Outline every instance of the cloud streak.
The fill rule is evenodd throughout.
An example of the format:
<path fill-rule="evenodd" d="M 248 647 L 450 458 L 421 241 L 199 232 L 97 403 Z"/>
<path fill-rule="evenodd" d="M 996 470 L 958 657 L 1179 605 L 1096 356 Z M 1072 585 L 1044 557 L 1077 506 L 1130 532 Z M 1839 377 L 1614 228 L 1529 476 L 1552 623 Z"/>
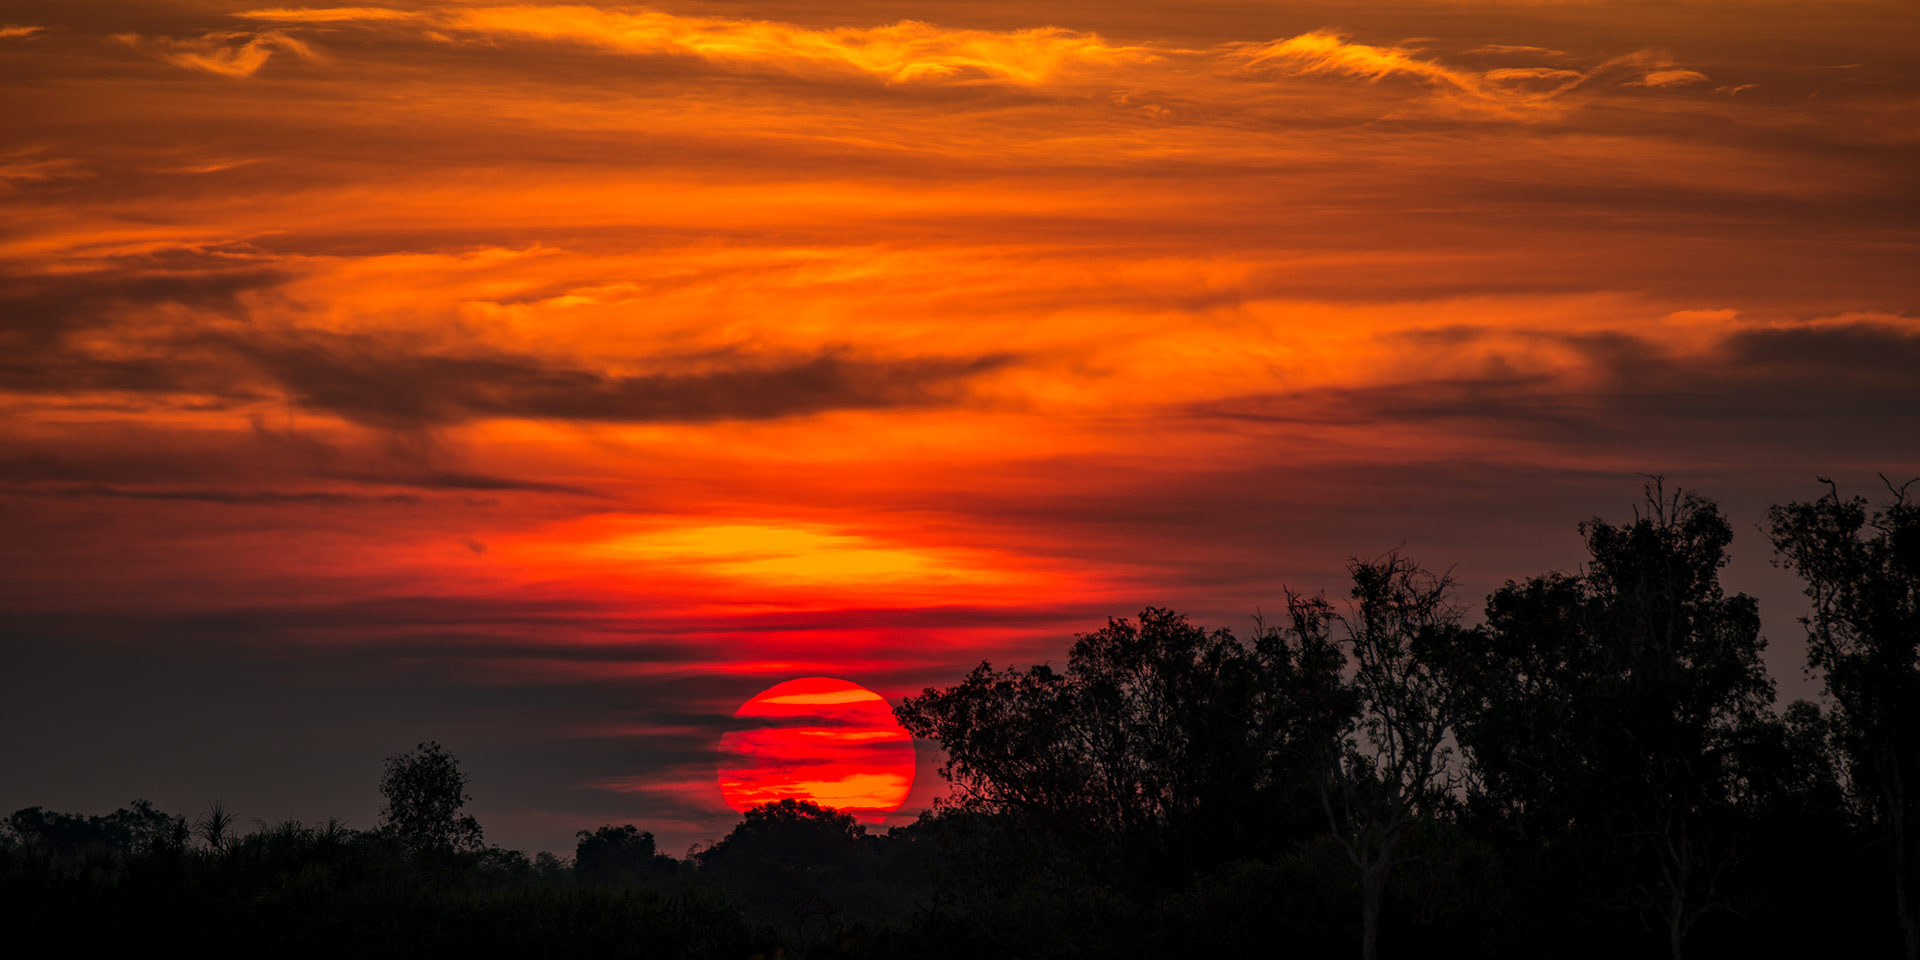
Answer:
<path fill-rule="evenodd" d="M 426 18 L 426 13 L 377 7 L 347 6 L 348 7 L 266 8 L 240 12 L 233 15 L 239 18 L 291 24 L 371 23 L 421 20 Z"/>
<path fill-rule="evenodd" d="M 234 79 L 251 77 L 266 65 L 276 51 L 307 61 L 324 61 L 325 57 L 313 46 L 283 31 L 272 30 L 259 32 L 219 31 L 192 38 L 148 37 L 130 33 L 116 35 L 116 39 L 137 50 L 148 51 L 165 62 L 184 68 Z"/>
<path fill-rule="evenodd" d="M 1315 31 L 1271 42 L 1232 44 L 1225 55 L 1256 72 L 1275 72 L 1294 77 L 1341 76 L 1376 83 L 1389 77 L 1410 77 L 1439 89 L 1449 101 L 1502 111 L 1540 111 L 1556 105 L 1563 96 L 1614 75 L 1639 73 L 1639 77 L 1621 83 L 1649 87 L 1677 87 L 1708 80 L 1695 70 L 1672 69 L 1672 60 L 1655 51 L 1641 51 L 1613 58 L 1584 71 L 1561 68 L 1527 67 L 1498 67 L 1477 71 L 1451 66 L 1420 55 L 1420 51 L 1404 47 L 1385 47 L 1351 42 L 1343 35 L 1328 31 Z M 1559 53 L 1538 48 L 1495 45 L 1477 48 L 1473 53 Z"/>
<path fill-rule="evenodd" d="M 1649 50 L 1614 58 L 1585 71 L 1531 66 L 1496 67 L 1479 71 L 1447 65 L 1412 48 L 1354 43 L 1343 34 L 1323 29 L 1268 41 L 1232 41 L 1201 49 L 1159 42 L 1117 44 L 1095 33 L 1052 27 L 1005 30 L 956 29 L 911 19 L 874 27 L 812 28 L 780 21 L 679 15 L 651 9 L 613 10 L 583 5 L 501 5 L 400 10 L 374 7 L 268 8 L 237 13 L 236 17 L 284 26 L 423 24 L 440 36 L 575 43 L 635 56 L 693 58 L 717 65 L 756 66 L 792 72 L 857 75 L 899 85 L 935 81 L 1038 87 L 1078 77 L 1112 83 L 1179 82 L 1199 70 L 1245 70 L 1291 77 L 1345 77 L 1375 82 L 1390 76 L 1408 76 L 1461 95 L 1484 108 L 1539 109 L 1568 91 L 1628 68 L 1642 73 L 1627 85 L 1660 88 L 1706 81 L 1704 73 L 1674 68 L 1671 60 Z M 183 64 L 239 76 L 253 73 L 285 32 L 258 33 L 239 51 L 223 51 Z M 1532 45 L 1486 44 L 1467 51 L 1467 55 L 1565 60 L 1565 52 Z M 250 35 L 207 35 L 206 43 Z M 298 47 L 292 51 L 311 58 L 313 51 Z M 1543 89 L 1523 83 L 1552 81 Z"/>
<path fill-rule="evenodd" d="M 1703 448 L 1737 450 L 1767 438 L 1878 456 L 1899 456 L 1910 409 L 1920 409 L 1920 386 L 1906 373 L 1920 363 L 1920 323 L 1904 317 L 1838 319 L 1788 325 L 1754 326 L 1715 334 L 1705 342 L 1675 349 L 1656 336 L 1621 330 L 1576 334 L 1480 329 L 1449 330 L 1448 336 L 1468 354 L 1492 346 L 1496 360 L 1458 374 L 1227 400 L 1197 406 L 1194 414 L 1279 423 L 1431 423 L 1589 450 L 1599 446 L 1659 451 L 1666 458 L 1690 442 Z M 1525 351 L 1527 341 L 1550 348 L 1554 361 L 1528 366 L 1509 359 Z"/>
<path fill-rule="evenodd" d="M 383 429 L 423 429 L 493 419 L 612 423 L 686 423 L 802 417 L 829 411 L 915 408 L 955 403 L 965 397 L 967 380 L 1004 368 L 1010 357 L 867 359 L 832 351 L 798 359 L 741 357 L 721 364 L 709 358 L 692 370 L 623 375 L 515 353 L 438 351 L 395 337 L 339 336 L 310 331 L 281 337 L 251 338 L 231 334 L 191 335 L 158 344 L 161 354 L 106 356 L 75 346 L 0 363 L 0 389 L 47 395 L 91 391 L 197 395 L 253 404 L 279 397 L 296 407 Z"/>
<path fill-rule="evenodd" d="M 704 371 L 621 375 L 538 362 L 530 357 L 495 354 L 456 354 L 409 351 L 379 339 L 307 336 L 284 342 L 232 342 L 227 345 L 274 379 L 300 405 L 371 425 L 413 427 L 450 424 L 485 418 L 621 422 L 695 422 L 800 416 L 830 410 L 922 406 L 957 399 L 964 380 L 1006 365 L 1008 358 L 865 360 L 829 353 L 795 361 L 747 362 Z"/>
<path fill-rule="evenodd" d="M 328 491 L 247 490 L 141 488 L 111 486 L 95 484 L 41 488 L 28 488 L 11 491 L 30 496 L 43 496 L 73 499 L 106 498 L 165 501 L 187 501 L 220 504 L 281 506 L 294 505 L 420 505 L 425 498 L 409 494 L 368 495 Z"/>
<path fill-rule="evenodd" d="M 1025 85 L 1041 84 L 1083 66 L 1108 67 L 1149 62 L 1158 56 L 1147 48 L 1112 45 L 1098 36 L 1051 27 L 1012 31 L 954 30 L 912 20 L 871 28 L 812 29 L 771 21 L 687 17 L 652 11 L 623 13 L 582 6 L 507 6 L 460 10 L 446 15 L 447 26 L 484 35 L 514 35 L 547 40 L 583 42 L 637 54 L 694 56 L 717 62 L 764 63 L 798 69 L 824 68 L 861 73 L 893 83 L 978 79 Z"/>
<path fill-rule="evenodd" d="M 950 29 L 910 19 L 875 27 L 810 28 L 776 21 L 677 15 L 655 10 L 611 10 L 585 5 L 500 5 L 411 11 L 367 7 L 258 9 L 235 14 L 239 18 L 285 24 L 428 22 L 437 30 L 477 37 L 503 37 L 586 44 L 635 55 L 697 58 L 720 64 L 757 64 L 797 71 L 847 72 L 899 83 L 939 80 L 984 81 L 1033 86 L 1084 68 L 1108 68 L 1152 62 L 1161 55 L 1145 47 L 1111 44 L 1095 34 L 1050 27 L 1005 31 Z"/>

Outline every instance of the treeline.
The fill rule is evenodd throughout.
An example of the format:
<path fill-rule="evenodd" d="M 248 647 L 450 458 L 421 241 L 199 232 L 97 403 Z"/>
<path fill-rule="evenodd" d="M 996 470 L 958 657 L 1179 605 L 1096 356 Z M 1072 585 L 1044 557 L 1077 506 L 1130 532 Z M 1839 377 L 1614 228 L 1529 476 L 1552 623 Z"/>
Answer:
<path fill-rule="evenodd" d="M 1157 957 L 1204 955 L 1551 957 L 1920 956 L 1920 507 L 1899 486 L 1878 506 L 1837 493 L 1769 511 L 1771 546 L 1807 587 L 1807 668 L 1823 685 L 1821 701 L 1776 705 L 1755 601 L 1719 585 L 1733 531 L 1712 501 L 1653 484 L 1631 521 L 1581 523 L 1589 554 L 1581 569 L 1505 584 L 1473 615 L 1449 578 L 1398 554 L 1350 561 L 1351 585 L 1332 597 L 1291 592 L 1249 635 L 1204 629 L 1160 608 L 1077 637 L 1063 667 L 978 668 L 954 685 L 907 698 L 896 712 L 905 727 L 943 746 L 952 795 L 913 824 L 872 836 L 850 816 L 791 800 L 753 810 L 720 842 L 676 860 L 633 825 L 580 831 L 572 860 L 486 848 L 456 762 L 434 743 L 388 761 L 378 830 L 284 823 L 240 835 L 217 805 L 192 821 L 139 804 L 102 818 L 19 810 L 0 829 L 0 902 L 18 936 L 51 930 L 75 951 L 151 951 L 162 945 L 309 955 L 453 953 L 544 956 Z"/>
<path fill-rule="evenodd" d="M 1077 638 L 1064 668 L 977 669 L 957 685 L 909 698 L 897 712 L 911 732 L 944 745 L 953 796 L 944 812 L 988 817 L 1021 834 L 1020 861 L 977 870 L 958 896 L 1013 912 L 1063 890 L 1088 898 L 1077 927 L 1115 931 L 1115 950 L 1151 939 L 1144 917 L 1227 953 L 1286 943 L 1318 956 L 1442 954 L 1483 957 L 1917 956 L 1920 873 L 1920 507 L 1898 486 L 1878 509 L 1838 494 L 1772 508 L 1768 523 L 1778 562 L 1799 574 L 1807 591 L 1807 668 L 1824 683 L 1824 699 L 1776 707 L 1755 600 L 1720 587 L 1733 530 L 1711 500 L 1651 483 L 1631 522 L 1580 524 L 1589 554 L 1579 573 L 1550 573 L 1498 588 L 1472 623 L 1449 578 L 1397 554 L 1351 561 L 1345 597 L 1287 593 L 1275 619 L 1242 638 L 1155 608 Z"/>
<path fill-rule="evenodd" d="M 750 919 L 724 892 L 682 878 L 677 860 L 653 857 L 652 838 L 629 827 L 582 833 L 575 861 L 484 846 L 480 824 L 464 813 L 467 779 L 452 756 L 432 742 L 389 760 L 380 788 L 386 800 L 377 829 L 353 830 L 336 821 L 316 826 L 290 820 L 241 831 L 233 814 L 217 803 L 195 818 L 165 814 L 143 800 L 106 816 L 77 816 L 28 807 L 0 820 L 0 917 L 15 944 L 37 946 L 36 955 L 103 956 L 195 955 L 300 957 L 545 956 L 749 957 L 774 955 L 782 944 L 776 931 Z"/>

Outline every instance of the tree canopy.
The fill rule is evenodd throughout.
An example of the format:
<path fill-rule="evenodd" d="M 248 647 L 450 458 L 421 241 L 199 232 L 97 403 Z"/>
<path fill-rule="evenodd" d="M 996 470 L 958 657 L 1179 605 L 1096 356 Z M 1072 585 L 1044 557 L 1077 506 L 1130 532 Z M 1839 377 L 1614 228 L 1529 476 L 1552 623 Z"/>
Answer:
<path fill-rule="evenodd" d="M 409 753 L 387 757 L 380 789 L 385 802 L 381 812 L 382 824 L 413 851 L 421 855 L 482 849 L 483 831 L 475 817 L 459 812 L 471 798 L 467 792 L 468 780 L 456 759 L 435 741 L 425 741 Z"/>

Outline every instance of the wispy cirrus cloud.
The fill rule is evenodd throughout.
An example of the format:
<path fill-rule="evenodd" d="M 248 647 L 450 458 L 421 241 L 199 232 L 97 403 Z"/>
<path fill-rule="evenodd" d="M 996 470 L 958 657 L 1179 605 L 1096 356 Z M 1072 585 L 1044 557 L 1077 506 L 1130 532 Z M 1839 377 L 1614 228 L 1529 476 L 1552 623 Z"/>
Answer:
<path fill-rule="evenodd" d="M 1097 33 L 1050 26 L 1011 30 L 952 28 L 913 19 L 869 27 L 812 27 L 772 20 L 683 15 L 645 8 L 611 10 L 593 6 L 522 4 L 404 10 L 377 7 L 265 8 L 236 13 L 236 17 L 279 27 L 258 37 L 284 37 L 284 30 L 316 26 L 418 24 L 435 38 L 514 39 L 586 45 L 627 55 L 693 58 L 721 66 L 761 68 L 804 74 L 863 76 L 890 84 L 938 81 L 1035 87 L 1077 78 L 1117 83 L 1173 83 L 1188 87 L 1210 72 L 1247 70 L 1293 77 L 1343 77 L 1375 82 L 1390 76 L 1414 77 L 1485 107 L 1514 111 L 1543 106 L 1565 93 L 1607 76 L 1640 69 L 1639 86 L 1672 87 L 1705 78 L 1695 71 L 1675 69 L 1671 59 L 1652 51 L 1638 51 L 1583 70 L 1537 67 L 1538 60 L 1567 61 L 1564 50 L 1524 44 L 1487 44 L 1465 51 L 1468 56 L 1521 58 L 1530 64 L 1478 70 L 1444 63 L 1418 48 L 1355 43 L 1342 33 L 1323 29 L 1266 41 L 1237 41 L 1196 48 L 1159 41 L 1116 43 Z M 232 56 L 234 70 L 257 70 L 267 41 Z M 1206 100 L 1224 91 L 1187 93 Z"/>
<path fill-rule="evenodd" d="M 72 158 L 60 157 L 44 157 L 32 149 L 0 153 L 0 187 L 16 184 L 32 183 L 85 175 L 78 162 Z"/>
<path fill-rule="evenodd" d="M 1249 67 L 1277 67 L 1293 75 L 1334 74 L 1375 81 L 1394 75 L 1407 75 L 1450 86 L 1469 93 L 1482 94 L 1486 89 L 1477 74 L 1419 57 L 1411 48 L 1377 46 L 1351 42 L 1343 35 L 1329 31 L 1314 31 L 1290 37 L 1266 42 L 1235 44 L 1226 52 L 1229 58 L 1241 60 Z"/>
<path fill-rule="evenodd" d="M 1423 81 L 1454 102 L 1501 111 L 1541 110 L 1553 106 L 1564 95 L 1608 77 L 1639 74 L 1623 84 L 1659 87 L 1680 86 L 1708 79 L 1697 71 L 1676 69 L 1670 57 L 1656 51 L 1644 50 L 1609 59 L 1585 70 L 1536 67 L 1496 67 L 1480 71 L 1451 65 L 1430 57 L 1417 48 L 1356 43 L 1339 33 L 1321 30 L 1263 43 L 1230 43 L 1222 55 L 1252 70 L 1292 76 L 1341 76 L 1374 83 L 1395 75 Z M 1480 47 L 1470 53 L 1560 53 L 1541 48 L 1494 45 Z"/>
<path fill-rule="evenodd" d="M 1536 45 L 1518 44 L 1489 43 L 1464 51 L 1468 55 L 1530 55 L 1543 58 L 1554 59 L 1567 57 L 1566 51 Z"/>
<path fill-rule="evenodd" d="M 283 52 L 303 60 L 318 61 L 326 59 L 313 46 L 280 30 L 259 32 L 222 31 L 191 38 L 147 37 L 130 33 L 117 34 L 115 39 L 136 49 L 150 52 L 164 61 L 184 68 L 236 79 L 253 76 L 270 60 L 275 52 Z"/>
<path fill-rule="evenodd" d="M 1486 79 L 1497 82 L 1519 80 L 1568 81 L 1577 81 L 1585 75 L 1580 71 L 1561 68 L 1539 67 L 1509 67 L 1489 69 L 1480 75 Z"/>
<path fill-rule="evenodd" d="M 1704 74 L 1694 70 L 1678 69 L 1651 70 L 1636 80 L 1628 81 L 1626 85 L 1652 87 L 1679 87 L 1708 82 L 1709 78 Z"/>
<path fill-rule="evenodd" d="M 430 16 L 424 12 L 362 6 L 340 7 L 296 8 L 292 7 L 266 8 L 241 12 L 234 15 L 240 18 L 280 23 L 323 24 L 358 22 L 420 21 Z"/>
<path fill-rule="evenodd" d="M 1010 31 L 955 30 L 917 21 L 903 21 L 879 27 L 814 29 L 772 21 L 687 17 L 652 11 L 622 13 L 581 6 L 561 7 L 516 6 L 469 9 L 448 14 L 447 21 L 453 28 L 485 34 L 513 34 L 544 39 L 591 43 L 643 54 L 689 55 L 717 61 L 763 62 L 794 67 L 822 67 L 855 71 L 896 83 L 928 79 L 983 79 L 1025 85 L 1043 83 L 1077 67 L 1143 63 L 1159 55 L 1146 47 L 1114 45 L 1094 34 L 1049 27 Z"/>
<path fill-rule="evenodd" d="M 440 30 L 475 36 L 504 36 L 586 44 L 642 55 L 695 57 L 718 63 L 757 64 L 798 71 L 823 70 L 864 74 L 893 84 L 941 78 L 1037 85 L 1079 68 L 1145 63 L 1161 57 L 1150 47 L 1112 44 L 1096 34 L 1051 27 L 1003 31 L 946 28 L 910 19 L 875 27 L 811 28 L 779 21 L 678 15 L 654 10 L 610 10 L 584 5 L 512 5 L 479 7 L 450 7 L 428 13 L 368 7 L 312 8 L 270 8 L 241 12 L 238 17 L 281 24 L 336 24 L 354 22 L 427 21 Z"/>

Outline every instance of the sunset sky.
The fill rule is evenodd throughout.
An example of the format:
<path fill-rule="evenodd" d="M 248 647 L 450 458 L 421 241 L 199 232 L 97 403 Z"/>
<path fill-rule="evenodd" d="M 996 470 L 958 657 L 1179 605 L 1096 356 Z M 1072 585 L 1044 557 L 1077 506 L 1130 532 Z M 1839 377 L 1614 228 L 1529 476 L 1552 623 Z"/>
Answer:
<path fill-rule="evenodd" d="M 1072 635 L 1154 603 L 1239 631 L 1291 587 L 1339 590 L 1344 558 L 1397 548 L 1460 577 L 1469 608 L 1501 581 L 1579 563 L 1578 520 L 1629 517 L 1645 472 L 1719 498 L 1736 526 L 1729 585 L 1760 596 L 1782 696 L 1805 695 L 1795 581 L 1767 564 L 1765 504 L 1920 473 L 1920 9 L 1909 0 L 1577 2 L 669 2 L 653 6 L 460 2 L 324 7 L 199 0 L 0 1 L 0 806 L 103 812 L 140 796 L 182 813 L 220 797 L 246 820 L 340 816 L 374 826 L 380 758 L 434 737 L 464 762 L 490 842 L 570 852 L 573 830 L 631 821 L 679 852 L 736 821 L 715 780 L 716 747 L 744 700 L 794 677 L 841 677 L 895 701 L 979 663 L 1061 662 Z M 940 791 L 926 744 L 904 821 Z"/>

